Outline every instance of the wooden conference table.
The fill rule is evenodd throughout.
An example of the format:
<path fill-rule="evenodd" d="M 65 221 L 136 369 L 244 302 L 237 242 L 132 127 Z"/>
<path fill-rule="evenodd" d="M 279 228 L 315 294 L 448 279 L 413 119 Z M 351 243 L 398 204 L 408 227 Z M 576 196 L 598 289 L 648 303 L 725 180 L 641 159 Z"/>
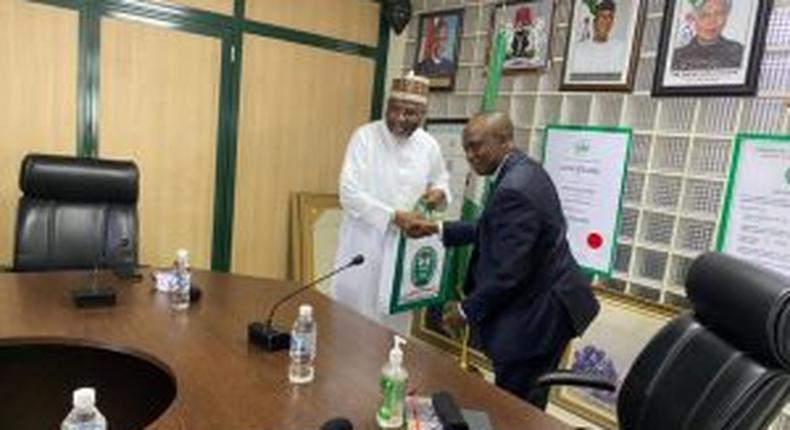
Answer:
<path fill-rule="evenodd" d="M 118 288 L 117 307 L 87 310 L 74 308 L 68 292 L 89 282 L 90 275 L 84 272 L 63 272 L 43 274 L 0 273 L 0 345 L 12 343 L 17 339 L 64 338 L 110 345 L 113 349 L 156 358 L 168 368 L 176 380 L 177 390 L 173 403 L 149 428 L 159 429 L 222 430 L 249 429 L 316 429 L 330 417 L 345 416 L 352 421 L 356 429 L 375 429 L 374 413 L 379 399 L 379 375 L 392 341 L 392 332 L 311 290 L 279 309 L 276 319 L 282 325 L 289 326 L 300 302 L 314 305 L 318 326 L 318 350 L 315 382 L 305 386 L 292 386 L 287 379 L 288 351 L 269 353 L 247 344 L 246 329 L 248 322 L 265 318 L 271 303 L 296 287 L 293 283 L 242 276 L 196 271 L 192 280 L 203 289 L 202 300 L 183 312 L 171 312 L 164 296 L 153 291 L 149 273 L 141 283 L 125 283 L 115 279 L 108 273 L 100 273 L 99 279 Z M 567 429 L 562 423 L 475 376 L 462 372 L 452 358 L 413 338 L 405 348 L 405 365 L 410 373 L 409 387 L 422 396 L 444 389 L 452 393 L 461 407 L 488 411 L 496 430 Z M 102 406 L 102 393 L 98 392 L 98 405 Z"/>

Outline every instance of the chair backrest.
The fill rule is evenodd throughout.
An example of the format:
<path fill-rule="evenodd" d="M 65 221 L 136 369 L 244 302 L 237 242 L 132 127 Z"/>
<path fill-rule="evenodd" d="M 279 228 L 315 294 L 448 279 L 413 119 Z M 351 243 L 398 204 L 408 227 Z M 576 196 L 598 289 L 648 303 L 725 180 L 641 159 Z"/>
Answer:
<path fill-rule="evenodd" d="M 761 429 L 769 425 L 788 399 L 790 390 L 790 279 L 723 254 L 709 253 L 698 258 L 691 266 L 686 282 L 687 293 L 694 311 L 679 316 L 662 329 L 642 351 L 633 364 L 622 386 L 618 399 L 618 420 L 622 429 L 657 430 Z"/>
<path fill-rule="evenodd" d="M 14 271 L 29 271 L 102 268 L 137 265 L 138 223 L 136 209 L 138 194 L 139 171 L 133 162 L 31 154 L 22 161 L 19 186 L 23 194 L 19 201 L 16 224 L 14 258 Z"/>

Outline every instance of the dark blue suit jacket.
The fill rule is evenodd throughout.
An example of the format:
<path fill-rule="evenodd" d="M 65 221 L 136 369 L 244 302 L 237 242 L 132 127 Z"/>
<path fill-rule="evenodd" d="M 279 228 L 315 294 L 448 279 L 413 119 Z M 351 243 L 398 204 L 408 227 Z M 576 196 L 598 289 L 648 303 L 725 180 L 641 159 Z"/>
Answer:
<path fill-rule="evenodd" d="M 529 359 L 546 354 L 551 347 L 551 336 L 567 335 L 570 327 L 575 335 L 580 335 L 599 312 L 599 305 L 591 290 L 589 282 L 572 255 L 566 237 L 566 225 L 556 190 L 546 171 L 522 152 L 515 149 L 506 159 L 500 170 L 482 214 L 476 222 L 446 222 L 443 226 L 443 240 L 446 246 L 474 245 L 464 288 L 467 295 L 461 304 L 468 321 L 476 327 L 483 347 L 492 360 L 502 362 Z"/>

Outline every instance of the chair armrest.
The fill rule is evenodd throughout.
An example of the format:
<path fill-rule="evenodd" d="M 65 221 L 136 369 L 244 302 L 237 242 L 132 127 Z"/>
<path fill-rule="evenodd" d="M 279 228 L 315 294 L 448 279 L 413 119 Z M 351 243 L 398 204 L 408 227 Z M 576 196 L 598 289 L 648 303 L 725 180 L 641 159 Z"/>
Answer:
<path fill-rule="evenodd" d="M 544 387 L 556 385 L 574 386 L 579 387 L 605 390 L 608 391 L 615 391 L 616 387 L 614 383 L 608 380 L 592 375 L 575 373 L 567 370 L 561 370 L 540 376 L 537 381 L 538 385 Z"/>

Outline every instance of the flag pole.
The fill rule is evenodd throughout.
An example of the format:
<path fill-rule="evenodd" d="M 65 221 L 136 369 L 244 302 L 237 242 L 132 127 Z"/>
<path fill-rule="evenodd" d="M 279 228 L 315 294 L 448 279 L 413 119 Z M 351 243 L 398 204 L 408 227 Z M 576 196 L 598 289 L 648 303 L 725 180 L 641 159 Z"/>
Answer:
<path fill-rule="evenodd" d="M 506 6 L 504 2 L 500 7 L 499 12 L 495 21 L 495 31 L 492 54 L 489 60 L 486 83 L 481 106 L 481 112 L 489 112 L 495 110 L 497 103 L 504 62 L 506 54 L 507 37 L 504 23 L 505 11 Z M 470 328 L 467 322 L 464 328 L 461 342 L 460 361 L 460 368 L 465 371 L 470 371 L 469 358 L 469 354 Z M 469 252 L 457 254 L 455 260 L 459 272 L 463 274 L 468 263 Z M 462 300 L 464 297 L 463 291 L 458 291 L 458 295 Z M 463 275 L 459 275 L 458 279 L 463 280 Z M 473 218 L 475 218 L 480 214 L 474 214 Z"/>

